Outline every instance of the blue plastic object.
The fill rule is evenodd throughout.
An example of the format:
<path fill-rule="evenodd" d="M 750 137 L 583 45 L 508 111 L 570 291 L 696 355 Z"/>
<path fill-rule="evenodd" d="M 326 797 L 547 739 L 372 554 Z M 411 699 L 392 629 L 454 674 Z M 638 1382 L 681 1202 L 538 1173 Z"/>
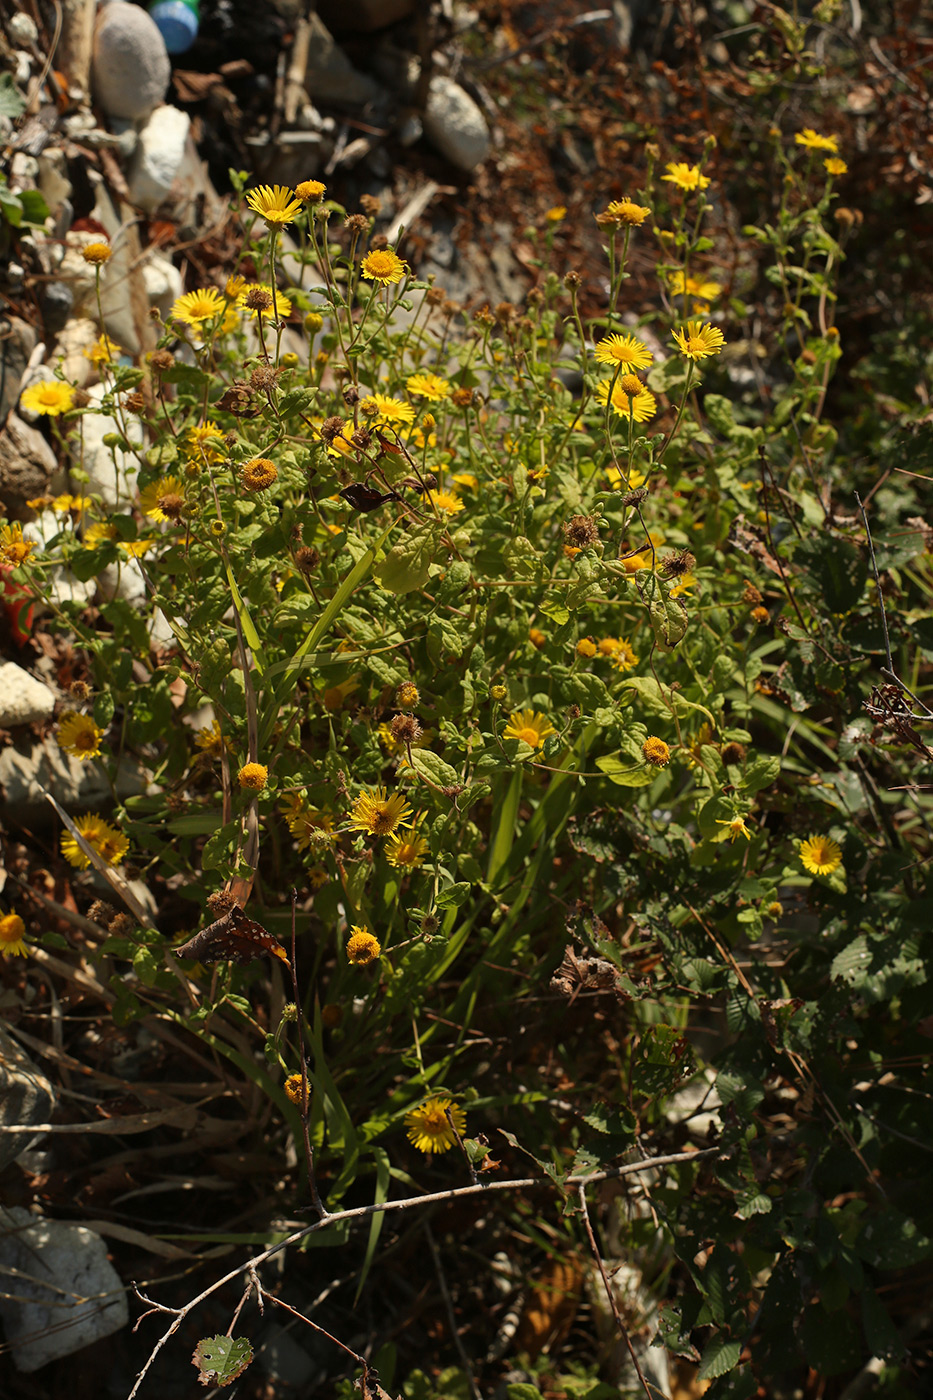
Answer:
<path fill-rule="evenodd" d="M 186 52 L 193 44 L 198 34 L 199 22 L 199 0 L 157 0 L 150 8 L 150 15 L 161 33 L 168 53 L 172 55 Z"/>

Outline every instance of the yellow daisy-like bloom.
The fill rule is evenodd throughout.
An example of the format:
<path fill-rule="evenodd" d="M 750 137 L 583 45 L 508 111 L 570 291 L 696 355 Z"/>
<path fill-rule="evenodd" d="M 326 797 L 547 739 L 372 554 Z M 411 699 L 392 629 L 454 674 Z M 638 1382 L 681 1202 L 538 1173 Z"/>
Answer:
<path fill-rule="evenodd" d="M 21 394 L 20 403 L 25 409 L 36 414 L 54 417 L 61 415 L 73 407 L 74 391 L 71 386 L 56 380 L 47 380 L 31 385 Z"/>
<path fill-rule="evenodd" d="M 250 762 L 240 768 L 237 775 L 240 786 L 245 790 L 260 791 L 265 788 L 268 776 L 268 770 L 266 766 L 258 763 Z"/>
<path fill-rule="evenodd" d="M 101 858 L 109 864 L 117 864 L 129 848 L 129 840 L 123 833 L 103 819 L 93 814 L 89 813 L 75 819 L 75 825 L 83 838 Z M 78 870 L 90 867 L 90 859 L 70 833 L 66 832 L 62 835 L 60 844 L 62 853 L 67 861 Z"/>
<path fill-rule="evenodd" d="M 307 877 L 312 890 L 316 891 L 321 888 L 328 882 L 329 878 L 328 872 L 321 866 L 312 866 L 307 873 Z"/>
<path fill-rule="evenodd" d="M 184 502 L 184 484 L 178 477 L 168 476 L 161 480 L 151 483 L 140 491 L 140 510 L 147 516 L 157 521 L 170 520 L 178 521 Z"/>
<path fill-rule="evenodd" d="M 377 393 L 362 401 L 360 408 L 368 416 L 374 418 L 379 422 L 409 424 L 414 421 L 416 414 L 413 406 L 399 399 Z"/>
<path fill-rule="evenodd" d="M 273 289 L 270 284 L 254 283 L 247 285 L 244 290 L 237 298 L 237 305 L 247 311 L 254 318 L 261 314 L 266 314 L 270 317 L 277 313 L 279 320 L 285 320 L 290 316 L 293 308 L 291 300 L 277 288 Z M 246 299 L 251 291 L 257 289 L 266 292 L 273 301 L 273 305 L 267 313 L 261 313 L 257 310 L 246 305 Z"/>
<path fill-rule="evenodd" d="M 451 476 L 452 482 L 458 486 L 469 491 L 476 491 L 479 483 L 477 477 L 471 473 L 456 473 Z"/>
<path fill-rule="evenodd" d="M 634 469 L 627 479 L 620 469 L 614 466 L 608 466 L 606 470 L 606 475 L 609 485 L 617 489 L 636 490 L 646 482 L 647 475 Z"/>
<path fill-rule="evenodd" d="M 249 207 L 262 218 L 270 228 L 283 226 L 291 223 L 302 211 L 302 204 L 288 187 L 276 185 L 272 186 L 260 186 L 246 194 L 246 201 Z"/>
<path fill-rule="evenodd" d="M 640 205 L 628 198 L 624 198 L 620 201 L 611 201 L 606 212 L 613 217 L 630 226 L 640 226 L 651 213 L 651 208 Z"/>
<path fill-rule="evenodd" d="M 406 710 L 410 710 L 417 706 L 420 700 L 420 693 L 416 684 L 411 681 L 405 681 L 399 684 L 396 693 L 396 701 L 399 707 Z"/>
<path fill-rule="evenodd" d="M 250 491 L 257 492 L 265 490 L 272 486 L 278 477 L 277 468 L 271 460 L 259 457 L 245 464 L 241 471 L 240 477 L 243 487 Z"/>
<path fill-rule="evenodd" d="M 540 649 L 546 644 L 547 638 L 546 634 L 540 629 L 533 627 L 529 629 L 529 640 L 535 648 Z"/>
<path fill-rule="evenodd" d="M 318 180 L 312 180 L 299 183 L 296 187 L 296 195 L 303 201 L 311 203 L 315 203 L 320 201 L 326 191 L 326 186 Z"/>
<path fill-rule="evenodd" d="M 117 547 L 130 558 L 140 558 L 153 547 L 154 541 L 149 539 L 139 539 L 135 540 L 117 540 Z"/>
<path fill-rule="evenodd" d="M 710 185 L 710 179 L 702 174 L 698 165 L 690 165 L 684 162 L 675 162 L 666 164 L 666 174 L 662 176 L 662 180 L 673 184 L 685 191 L 704 190 Z"/>
<path fill-rule="evenodd" d="M 26 956 L 28 951 L 25 939 L 25 923 L 19 915 L 11 913 L 0 918 L 0 950 L 4 957 L 17 956 Z"/>
<path fill-rule="evenodd" d="M 296 1106 L 302 1106 L 302 1075 L 294 1072 L 285 1079 L 283 1086 L 284 1093 L 291 1103 Z M 308 1087 L 306 1081 L 304 1093 L 306 1103 L 308 1095 Z"/>
<path fill-rule="evenodd" d="M 823 165 L 828 174 L 832 176 L 840 176 L 846 174 L 848 170 L 847 163 L 840 158 L 833 156 L 823 160 Z"/>
<path fill-rule="evenodd" d="M 195 734 L 195 746 L 209 757 L 214 758 L 220 757 L 222 751 L 233 752 L 233 743 L 223 735 L 219 721 L 215 718 L 211 724 L 198 729 Z"/>
<path fill-rule="evenodd" d="M 581 638 L 576 644 L 575 649 L 576 656 L 581 659 L 592 659 L 597 653 L 597 646 L 595 642 L 592 638 Z"/>
<path fill-rule="evenodd" d="M 628 639 L 607 639 L 602 641 L 615 641 L 616 645 L 612 655 L 612 663 L 613 667 L 623 673 L 634 668 L 638 663 L 639 659 L 635 653 Z M 602 649 L 603 642 L 599 645 Z"/>
<path fill-rule="evenodd" d="M 641 570 L 649 569 L 651 565 L 650 557 L 639 552 L 628 556 L 621 561 L 627 574 L 633 574 Z"/>
<path fill-rule="evenodd" d="M 441 489 L 425 492 L 425 498 L 426 502 L 442 513 L 448 515 L 459 513 L 465 509 L 462 499 L 455 493 Z"/>
<path fill-rule="evenodd" d="M 198 327 L 204 322 L 212 321 L 224 313 L 226 308 L 224 299 L 215 288 L 204 288 L 185 293 L 173 303 L 170 313 L 170 318 Z"/>
<path fill-rule="evenodd" d="M 621 639 L 609 635 L 598 640 L 597 645 L 597 649 L 600 655 L 604 657 L 611 658 L 616 655 L 620 648 L 623 644 Z"/>
<path fill-rule="evenodd" d="M 350 816 L 350 829 L 376 836 L 388 836 L 394 833 L 399 826 L 410 826 L 413 809 L 404 796 L 396 792 L 388 797 L 386 787 L 378 787 L 366 790 L 357 797 L 352 806 Z"/>
<path fill-rule="evenodd" d="M 696 577 L 691 573 L 687 573 L 680 578 L 670 589 L 669 594 L 670 598 L 676 598 L 682 595 L 692 596 L 691 591 L 696 586 Z"/>
<path fill-rule="evenodd" d="M 36 542 L 24 540 L 22 530 L 22 526 L 18 521 L 0 526 L 0 564 L 14 568 L 19 567 L 24 564 L 38 547 Z"/>
<path fill-rule="evenodd" d="M 65 494 L 54 497 L 51 508 L 58 513 L 66 514 L 72 511 L 81 513 L 92 504 L 90 498 Z"/>
<path fill-rule="evenodd" d="M 653 766 L 662 767 L 666 766 L 670 760 L 670 750 L 665 741 L 653 736 L 648 736 L 642 746 L 642 754 L 645 762 Z"/>
<path fill-rule="evenodd" d="M 101 266 L 111 258 L 113 251 L 108 242 L 96 241 L 86 245 L 80 253 L 85 262 L 93 266 Z"/>
<path fill-rule="evenodd" d="M 567 216 L 567 208 L 564 206 L 555 206 L 546 211 L 545 218 L 548 222 L 555 223 L 559 223 Z"/>
<path fill-rule="evenodd" d="M 395 834 L 390 837 L 385 850 L 386 859 L 394 868 L 411 870 L 420 868 L 423 863 L 423 859 L 429 850 L 428 842 L 414 830 L 405 835 Z"/>
<path fill-rule="evenodd" d="M 289 830 L 295 838 L 299 852 L 313 847 L 317 850 L 327 845 L 335 845 L 339 839 L 333 828 L 333 818 L 331 814 L 314 809 L 299 809 L 286 818 Z"/>
<path fill-rule="evenodd" d="M 207 422 L 191 426 L 184 433 L 184 448 L 188 462 L 207 463 L 216 463 L 223 459 L 224 452 L 223 443 L 224 435 L 221 429 L 214 423 Z"/>
<path fill-rule="evenodd" d="M 676 296 L 685 295 L 701 298 L 706 302 L 715 298 L 722 292 L 722 285 L 712 280 L 707 281 L 693 276 L 685 276 L 681 269 L 670 274 L 669 279 L 672 294 Z"/>
<path fill-rule="evenodd" d="M 93 364 L 111 363 L 121 354 L 121 347 L 106 334 L 101 334 L 92 346 L 86 348 L 83 353 Z"/>
<path fill-rule="evenodd" d="M 56 736 L 59 746 L 66 752 L 80 760 L 88 760 L 99 755 L 101 741 L 106 731 L 98 727 L 92 717 L 71 711 L 62 716 Z"/>
<path fill-rule="evenodd" d="M 224 294 L 229 300 L 234 301 L 237 299 L 248 285 L 246 277 L 240 274 L 234 274 L 227 278 L 224 289 Z"/>
<path fill-rule="evenodd" d="M 384 286 L 400 282 L 410 270 L 407 263 L 399 258 L 392 249 L 373 250 L 362 259 L 361 268 L 363 278 L 375 281 Z"/>
<path fill-rule="evenodd" d="M 684 356 L 696 362 L 721 352 L 726 343 L 721 331 L 710 324 L 702 325 L 700 321 L 689 321 L 683 329 L 672 333 L 678 348 Z"/>
<path fill-rule="evenodd" d="M 842 851 L 838 843 L 831 838 L 823 836 L 814 836 L 800 842 L 798 849 L 800 859 L 806 870 L 815 875 L 830 875 L 842 864 Z"/>
<path fill-rule="evenodd" d="M 633 335 L 616 334 L 602 339 L 595 347 L 594 356 L 598 362 L 620 367 L 624 371 L 645 369 L 652 363 L 653 355 L 644 343 Z"/>
<path fill-rule="evenodd" d="M 346 952 L 348 961 L 355 965 L 366 965 L 379 958 L 382 950 L 379 942 L 367 929 L 356 926 L 351 926 L 351 936 L 346 945 Z"/>
<path fill-rule="evenodd" d="M 794 139 L 796 144 L 809 150 L 823 150 L 834 154 L 838 154 L 838 138 L 834 136 L 824 136 L 818 133 L 812 128 L 805 128 L 800 132 L 796 133 Z"/>
<path fill-rule="evenodd" d="M 720 835 L 722 840 L 727 836 L 731 844 L 741 836 L 750 841 L 752 833 L 746 824 L 744 817 L 735 817 L 730 820 L 717 819 L 716 824 L 725 826 L 728 830 Z"/>
<path fill-rule="evenodd" d="M 114 524 L 106 522 L 95 522 L 86 529 L 83 542 L 85 548 L 92 549 L 108 541 L 115 541 L 118 537 L 119 532 Z"/>
<path fill-rule="evenodd" d="M 440 402 L 448 396 L 451 390 L 451 386 L 448 380 L 436 374 L 427 372 L 420 372 L 408 377 L 406 387 L 409 393 L 415 396 L 425 398 L 433 402 Z"/>
<path fill-rule="evenodd" d="M 611 397 L 611 405 L 614 413 L 620 417 L 631 418 L 637 423 L 649 422 L 657 413 L 657 399 L 639 380 L 639 391 L 631 393 L 618 380 L 612 388 Z M 604 407 L 609 400 L 611 381 L 606 380 L 599 383 L 597 387 L 597 401 Z M 625 375 L 622 380 L 628 380 L 631 376 Z"/>
<path fill-rule="evenodd" d="M 409 1140 L 419 1150 L 428 1154 L 446 1152 L 456 1143 L 458 1133 L 462 1137 L 466 1127 L 466 1117 L 464 1112 L 450 1097 L 434 1096 L 419 1106 L 407 1112 L 404 1120 Z"/>
<path fill-rule="evenodd" d="M 503 738 L 520 740 L 535 749 L 542 748 L 545 740 L 548 736 L 557 732 L 545 715 L 530 708 L 513 711 L 503 732 Z"/>

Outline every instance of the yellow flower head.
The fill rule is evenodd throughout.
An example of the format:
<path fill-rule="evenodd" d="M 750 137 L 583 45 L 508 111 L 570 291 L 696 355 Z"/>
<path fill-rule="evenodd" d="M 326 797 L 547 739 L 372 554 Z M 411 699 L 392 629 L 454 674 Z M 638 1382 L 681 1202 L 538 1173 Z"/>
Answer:
<path fill-rule="evenodd" d="M 798 848 L 800 859 L 806 870 L 815 875 L 831 875 L 842 863 L 842 851 L 838 843 L 831 838 L 823 836 L 813 836 L 801 842 Z"/>
<path fill-rule="evenodd" d="M 0 564 L 13 568 L 19 567 L 25 563 L 37 546 L 36 542 L 24 540 L 22 530 L 22 526 L 18 521 L 0 526 Z"/>
<path fill-rule="evenodd" d="M 709 178 L 703 175 L 697 165 L 690 165 L 684 162 L 676 162 L 666 164 L 666 174 L 662 176 L 662 180 L 672 183 L 684 191 L 705 190 L 710 184 Z"/>
<path fill-rule="evenodd" d="M 294 1072 L 285 1079 L 283 1087 L 286 1096 L 293 1105 L 300 1106 L 302 1102 L 302 1075 Z M 304 1093 L 307 1102 L 308 1090 L 307 1082 L 305 1082 Z"/>
<path fill-rule="evenodd" d="M 118 548 L 124 552 L 128 557 L 135 558 L 140 558 L 153 547 L 154 541 L 150 539 L 138 539 L 134 540 L 117 540 Z"/>
<path fill-rule="evenodd" d="M 730 820 L 716 819 L 716 824 L 723 825 L 728 830 L 721 834 L 720 840 L 728 837 L 730 844 L 741 836 L 750 842 L 752 833 L 746 824 L 744 817 L 735 817 Z"/>
<path fill-rule="evenodd" d="M 541 630 L 532 626 L 529 630 L 529 640 L 536 649 L 540 649 L 547 643 L 547 635 Z"/>
<path fill-rule="evenodd" d="M 326 191 L 326 185 L 316 180 L 311 180 L 299 183 L 296 187 L 296 195 L 303 201 L 309 203 L 319 203 Z"/>
<path fill-rule="evenodd" d="M 157 521 L 169 520 L 176 521 L 180 519 L 184 505 L 184 485 L 180 478 L 169 476 L 151 483 L 140 491 L 140 509 L 147 516 Z"/>
<path fill-rule="evenodd" d="M 364 415 L 380 423 L 409 424 L 414 421 L 416 414 L 414 408 L 405 401 L 378 393 L 375 393 L 362 402 L 360 406 Z"/>
<path fill-rule="evenodd" d="M 451 477 L 452 482 L 463 489 L 470 491 L 476 491 L 479 483 L 477 477 L 471 473 L 454 473 Z"/>
<path fill-rule="evenodd" d="M 389 864 L 398 869 L 409 870 L 420 868 L 423 863 L 423 859 L 429 850 L 428 842 L 413 828 L 411 832 L 403 835 L 398 833 L 392 835 L 386 844 L 385 854 Z"/>
<path fill-rule="evenodd" d="M 604 407 L 609 400 L 616 416 L 627 418 L 631 417 L 636 423 L 648 422 L 657 414 L 657 401 L 653 393 L 638 381 L 639 389 L 633 393 L 634 383 L 623 386 L 623 382 L 617 381 L 610 392 L 611 381 L 603 380 L 597 386 L 597 401 Z M 629 380 L 629 376 L 625 375 L 622 380 Z M 635 376 L 630 377 L 635 380 Z"/>
<path fill-rule="evenodd" d="M 812 128 L 806 128 L 795 134 L 794 139 L 796 144 L 809 150 L 823 150 L 834 154 L 838 154 L 838 138 L 834 136 L 824 136 L 818 133 Z"/>
<path fill-rule="evenodd" d="M 681 330 L 673 332 L 673 338 L 682 354 L 695 362 L 721 352 L 726 343 L 721 331 L 710 324 L 703 325 L 698 321 L 690 321 Z"/>
<path fill-rule="evenodd" d="M 118 537 L 118 528 L 111 522 L 95 522 L 86 529 L 83 542 L 85 548 L 90 549 L 96 548 L 103 543 L 109 541 L 115 541 Z"/>
<path fill-rule="evenodd" d="M 56 736 L 60 747 L 66 752 L 82 761 L 97 757 L 100 752 L 100 743 L 106 731 L 97 726 L 92 717 L 72 711 L 66 713 L 61 719 Z"/>
<path fill-rule="evenodd" d="M 13 913 L 0 917 L 0 952 L 5 957 L 27 955 L 27 946 L 25 940 L 25 923 L 19 915 Z"/>
<path fill-rule="evenodd" d="M 503 733 L 503 738 L 520 740 L 535 749 L 543 748 L 545 738 L 557 732 L 546 716 L 529 708 L 512 712 Z"/>
<path fill-rule="evenodd" d="M 436 374 L 427 372 L 420 372 L 409 376 L 406 382 L 406 387 L 409 393 L 417 397 L 425 398 L 432 402 L 440 402 L 450 394 L 451 386 L 448 380 Z"/>
<path fill-rule="evenodd" d="M 594 640 L 589 637 L 579 639 L 575 647 L 575 653 L 578 658 L 583 659 L 592 659 L 597 653 L 597 646 Z"/>
<path fill-rule="evenodd" d="M 411 681 L 403 681 L 398 687 L 396 693 L 396 701 L 399 707 L 406 710 L 410 710 L 417 706 L 420 700 L 420 694 L 417 685 Z"/>
<path fill-rule="evenodd" d="M 246 490 L 257 492 L 265 490 L 272 486 L 278 477 L 277 468 L 271 460 L 260 457 L 252 460 L 244 465 L 241 471 L 240 477 L 242 484 Z"/>
<path fill-rule="evenodd" d="M 624 198 L 620 201 L 614 201 L 609 204 L 606 212 L 611 216 L 630 226 L 640 226 L 651 213 L 650 207 L 641 206 L 628 198 Z"/>
<path fill-rule="evenodd" d="M 121 347 L 106 334 L 101 334 L 92 346 L 86 348 L 83 355 L 96 365 L 104 363 L 112 363 L 121 354 Z"/>
<path fill-rule="evenodd" d="M 657 737 L 649 736 L 642 745 L 642 754 L 645 762 L 653 766 L 660 767 L 667 766 L 670 760 L 670 750 L 666 742 Z"/>
<path fill-rule="evenodd" d="M 355 965 L 365 965 L 379 958 L 382 950 L 379 942 L 367 929 L 356 926 L 351 926 L 351 936 L 346 946 L 346 952 L 348 961 Z"/>
<path fill-rule="evenodd" d="M 74 400 L 74 391 L 71 386 L 56 380 L 42 380 L 28 387 L 21 395 L 20 402 L 23 408 L 36 414 L 54 417 L 61 415 L 72 408 Z"/>
<path fill-rule="evenodd" d="M 233 751 L 233 745 L 231 741 L 223 736 L 219 721 L 215 718 L 211 724 L 198 729 L 195 734 L 195 746 L 210 758 L 218 758 L 225 749 L 228 753 Z"/>
<path fill-rule="evenodd" d="M 216 463 L 223 458 L 223 432 L 215 423 L 206 422 L 188 428 L 185 433 L 184 444 L 186 455 L 189 461 L 199 463 Z"/>
<path fill-rule="evenodd" d="M 259 214 L 270 228 L 279 227 L 289 224 L 302 212 L 301 200 L 295 198 L 292 192 L 288 187 L 276 185 L 272 186 L 260 186 L 246 194 L 246 202 L 255 213 Z"/>
<path fill-rule="evenodd" d="M 554 206 L 546 212 L 545 217 L 547 221 L 555 224 L 561 222 L 566 217 L 567 209 L 565 206 Z"/>
<path fill-rule="evenodd" d="M 376 836 L 387 836 L 393 834 L 399 826 L 411 826 L 412 807 L 403 795 L 395 793 L 388 797 L 386 788 L 380 787 L 366 790 L 357 797 L 352 806 L 350 816 L 350 829 Z"/>
<path fill-rule="evenodd" d="M 834 176 L 840 176 L 846 174 L 848 170 L 847 162 L 838 157 L 833 156 L 826 158 L 823 162 L 824 168 L 829 175 Z"/>
<path fill-rule="evenodd" d="M 116 864 L 122 859 L 129 847 L 129 840 L 123 833 L 99 816 L 89 813 L 75 819 L 75 825 L 86 843 L 108 864 Z M 67 832 L 61 836 L 61 851 L 67 861 L 77 869 L 86 869 L 91 863 L 90 858 L 71 834 Z"/>
<path fill-rule="evenodd" d="M 310 849 L 320 850 L 327 846 L 334 846 L 339 838 L 333 829 L 333 818 L 330 813 L 301 807 L 286 818 L 290 832 L 295 837 L 297 846 L 300 851 Z"/>
<path fill-rule="evenodd" d="M 235 301 L 248 285 L 247 280 L 242 274 L 234 274 L 227 278 L 224 289 L 224 294 L 230 301 Z"/>
<path fill-rule="evenodd" d="M 594 356 L 598 362 L 612 365 L 626 371 L 645 369 L 652 363 L 653 355 L 644 343 L 633 335 L 616 334 L 602 339 L 595 347 Z"/>
<path fill-rule="evenodd" d="M 692 276 L 685 276 L 683 270 L 677 270 L 669 274 L 671 292 L 676 296 L 686 295 L 701 298 L 706 302 L 715 298 L 722 292 L 722 285 L 716 282 Z"/>
<path fill-rule="evenodd" d="M 277 314 L 279 320 L 286 320 L 292 314 L 292 302 L 284 293 L 268 284 L 254 283 L 246 286 L 237 299 L 237 305 L 249 312 L 252 317 L 257 317 L 261 312 L 258 308 L 249 306 L 247 300 L 252 292 L 265 292 L 269 300 L 268 310 L 261 313 L 271 317 Z"/>
<path fill-rule="evenodd" d="M 440 512 L 447 515 L 459 513 L 465 509 L 462 499 L 455 493 L 441 489 L 425 492 L 425 500 L 428 505 L 432 506 Z"/>
<path fill-rule="evenodd" d="M 212 321 L 224 313 L 226 308 L 224 299 L 215 288 L 193 290 L 184 294 L 174 302 L 170 312 L 170 318 L 198 327 L 204 322 Z"/>
<path fill-rule="evenodd" d="M 615 647 L 611 655 L 613 667 L 623 673 L 634 668 L 638 663 L 639 659 L 635 653 L 628 639 L 617 639 L 605 638 L 599 643 L 601 651 L 606 642 L 615 642 Z"/>
<path fill-rule="evenodd" d="M 407 263 L 399 258 L 392 249 L 379 249 L 371 252 L 362 259 L 361 266 L 363 278 L 375 281 L 384 286 L 399 282 L 410 270 Z"/>
<path fill-rule="evenodd" d="M 466 1129 L 465 1112 L 449 1097 L 435 1096 L 406 1113 L 404 1120 L 408 1138 L 417 1149 L 428 1154 L 445 1152 L 456 1143 L 458 1133 L 461 1137 Z"/>
<path fill-rule="evenodd" d="M 108 242 L 96 241 L 85 245 L 81 252 L 82 259 L 90 265 L 99 267 L 105 263 L 111 258 L 113 251 Z"/>
<path fill-rule="evenodd" d="M 598 639 L 597 646 L 597 650 L 601 656 L 611 658 L 616 655 L 622 645 L 621 639 L 609 636 Z"/>
<path fill-rule="evenodd" d="M 268 770 L 266 766 L 258 763 L 250 762 L 240 768 L 237 775 L 240 786 L 245 790 L 260 791 L 265 788 L 268 777 Z"/>

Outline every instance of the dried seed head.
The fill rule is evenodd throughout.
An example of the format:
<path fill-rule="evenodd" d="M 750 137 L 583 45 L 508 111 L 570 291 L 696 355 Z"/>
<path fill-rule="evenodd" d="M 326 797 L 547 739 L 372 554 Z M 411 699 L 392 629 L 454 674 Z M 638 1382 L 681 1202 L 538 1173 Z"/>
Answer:
<path fill-rule="evenodd" d="M 742 597 L 742 601 L 749 605 L 759 605 L 762 601 L 762 594 L 754 584 L 747 582 L 744 589 Z"/>
<path fill-rule="evenodd" d="M 88 699 L 91 693 L 91 688 L 85 681 L 76 680 L 71 683 L 69 690 L 72 697 L 79 701 L 83 701 Z"/>
<path fill-rule="evenodd" d="M 388 238 L 383 234 L 375 234 L 370 240 L 370 250 L 375 251 L 384 249 L 388 247 Z"/>
<path fill-rule="evenodd" d="M 263 288 L 257 286 L 252 288 L 245 294 L 244 305 L 251 310 L 263 313 L 270 311 L 274 306 L 273 296 Z"/>
<path fill-rule="evenodd" d="M 137 413 L 141 413 L 145 410 L 146 402 L 144 394 L 139 391 L 134 391 L 127 394 L 124 400 L 124 405 L 130 412 Z"/>
<path fill-rule="evenodd" d="M 236 902 L 232 895 L 226 891 L 216 891 L 208 896 L 207 901 L 208 909 L 215 919 L 221 917 L 230 911 Z"/>
<path fill-rule="evenodd" d="M 723 762 L 727 765 L 737 765 L 742 763 L 745 759 L 747 750 L 744 745 L 737 741 L 730 741 L 721 749 L 721 755 Z"/>
<path fill-rule="evenodd" d="M 689 550 L 683 549 L 666 556 L 661 563 L 661 573 L 666 578 L 680 578 L 692 572 L 696 566 L 696 558 Z"/>
<path fill-rule="evenodd" d="M 274 388 L 280 371 L 269 365 L 257 365 L 251 373 L 249 383 L 251 388 L 255 391 L 264 392 Z"/>
<path fill-rule="evenodd" d="M 646 488 L 642 487 L 626 493 L 621 496 L 618 504 L 623 507 L 634 506 L 640 504 L 649 494 Z"/>
<path fill-rule="evenodd" d="M 455 407 L 468 408 L 473 404 L 474 400 L 473 389 L 466 387 L 459 387 L 452 392 L 451 397 L 451 402 Z"/>
<path fill-rule="evenodd" d="M 452 317 L 460 313 L 462 309 L 459 303 L 452 299 L 446 299 L 443 303 L 442 308 L 443 314 L 448 317 Z"/>
<path fill-rule="evenodd" d="M 115 937 L 127 937 L 136 927 L 136 922 L 129 914 L 121 912 L 115 915 L 108 925 L 108 932 Z"/>
<path fill-rule="evenodd" d="M 576 515 L 562 527 L 566 542 L 580 549 L 593 545 L 599 541 L 599 531 L 596 519 L 592 516 Z"/>
<path fill-rule="evenodd" d="M 334 439 L 342 433 L 344 426 L 344 421 L 341 417 L 334 415 L 325 419 L 321 425 L 320 430 L 321 436 L 328 444 L 332 443 Z"/>
<path fill-rule="evenodd" d="M 116 914 L 115 909 L 106 901 L 102 899 L 95 899 L 88 911 L 88 918 L 93 922 L 103 927 L 107 927 Z"/>
<path fill-rule="evenodd" d="M 307 574 L 313 573 L 318 568 L 320 561 L 320 553 L 314 546 L 302 546 L 295 552 L 295 562 L 300 571 Z"/>
<path fill-rule="evenodd" d="M 170 520 L 177 521 L 182 518 L 184 507 L 184 497 L 175 493 L 169 493 L 159 498 L 159 507 L 166 518 Z"/>
<path fill-rule="evenodd" d="M 369 220 L 364 214 L 352 214 L 347 217 L 344 222 L 344 227 L 352 234 L 359 235 L 366 232 L 369 227 Z"/>
<path fill-rule="evenodd" d="M 390 729 L 393 738 L 400 743 L 407 745 L 414 744 L 422 734 L 422 727 L 416 718 L 412 715 L 403 713 L 395 716 L 391 722 Z"/>
<path fill-rule="evenodd" d="M 582 278 L 579 272 L 571 269 L 564 275 L 563 282 L 564 286 L 569 290 L 574 290 L 580 287 L 582 283 Z"/>
<path fill-rule="evenodd" d="M 150 360 L 152 367 L 161 373 L 173 367 L 176 362 L 174 356 L 169 350 L 162 349 L 153 350 Z"/>
<path fill-rule="evenodd" d="M 360 391 L 356 385 L 349 385 L 342 391 L 342 396 L 345 403 L 348 407 L 352 407 L 359 403 L 360 399 Z"/>
<path fill-rule="evenodd" d="M 359 450 L 366 451 L 371 446 L 372 440 L 372 435 L 365 427 L 360 427 L 351 434 L 350 440 Z"/>
<path fill-rule="evenodd" d="M 444 304 L 447 298 L 446 293 L 442 288 L 432 286 L 425 292 L 425 297 L 429 305 L 434 306 L 438 306 Z"/>
<path fill-rule="evenodd" d="M 473 321 L 480 326 L 488 329 L 493 327 L 495 323 L 495 317 L 487 305 L 486 304 L 473 314 Z"/>
<path fill-rule="evenodd" d="M 374 218 L 378 216 L 381 208 L 381 202 L 378 196 L 367 194 L 363 194 L 360 198 L 360 203 L 363 210 L 369 217 Z"/>
<path fill-rule="evenodd" d="M 513 320 L 516 314 L 515 306 L 506 301 L 498 303 L 495 309 L 495 319 L 505 325 Z M 479 312 L 473 319 L 479 319 Z M 482 309 L 488 311 L 488 307 Z"/>

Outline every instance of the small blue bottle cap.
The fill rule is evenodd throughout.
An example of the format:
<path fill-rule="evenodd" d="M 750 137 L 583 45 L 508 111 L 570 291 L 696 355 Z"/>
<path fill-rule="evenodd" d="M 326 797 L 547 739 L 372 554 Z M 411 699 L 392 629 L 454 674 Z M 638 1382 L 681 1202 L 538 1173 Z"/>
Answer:
<path fill-rule="evenodd" d="M 191 4 L 189 0 L 158 0 L 150 9 L 150 15 L 161 33 L 169 54 L 181 54 L 191 48 L 197 36 L 199 24 L 198 4 Z"/>

